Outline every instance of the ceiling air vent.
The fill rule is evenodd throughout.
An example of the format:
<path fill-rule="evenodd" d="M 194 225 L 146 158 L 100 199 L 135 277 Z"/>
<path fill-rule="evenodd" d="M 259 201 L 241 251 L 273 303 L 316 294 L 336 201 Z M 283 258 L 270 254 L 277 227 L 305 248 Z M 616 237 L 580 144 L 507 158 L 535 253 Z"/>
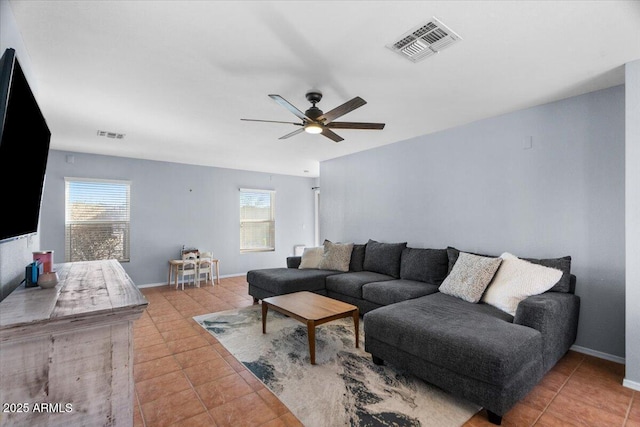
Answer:
<path fill-rule="evenodd" d="M 99 130 L 98 129 L 97 134 L 99 136 L 115 139 L 123 139 L 125 135 L 126 134 L 121 133 L 111 132 Z"/>
<path fill-rule="evenodd" d="M 434 17 L 426 23 L 418 25 L 387 46 L 388 48 L 413 62 L 417 62 L 435 54 L 442 50 L 463 39 L 461 37 L 437 19 Z"/>

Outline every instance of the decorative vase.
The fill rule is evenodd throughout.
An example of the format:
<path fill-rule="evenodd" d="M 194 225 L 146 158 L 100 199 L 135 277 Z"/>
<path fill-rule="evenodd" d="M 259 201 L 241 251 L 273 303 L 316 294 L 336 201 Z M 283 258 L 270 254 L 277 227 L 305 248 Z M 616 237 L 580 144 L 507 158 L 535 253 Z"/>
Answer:
<path fill-rule="evenodd" d="M 42 288 L 52 288 L 56 286 L 58 282 L 58 275 L 56 271 L 52 271 L 50 272 L 46 272 L 41 274 L 38 278 L 38 285 Z"/>

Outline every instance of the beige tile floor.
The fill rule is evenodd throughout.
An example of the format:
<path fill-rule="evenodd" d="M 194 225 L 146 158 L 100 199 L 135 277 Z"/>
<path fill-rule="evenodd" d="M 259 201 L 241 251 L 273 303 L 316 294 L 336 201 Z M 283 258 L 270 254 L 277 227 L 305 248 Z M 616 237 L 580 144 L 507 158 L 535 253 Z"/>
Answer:
<path fill-rule="evenodd" d="M 215 339 L 193 320 L 193 316 L 251 305 L 253 300 L 247 293 L 247 283 L 245 277 L 222 278 L 220 285 L 203 284 L 200 288 L 188 287 L 183 291 L 167 286 L 141 289 L 149 303 L 147 310 L 134 325 L 135 426 L 217 426 L 250 427 L 303 426 L 293 414 Z M 624 366 L 619 364 L 570 351 L 522 401 L 517 404 L 503 419 L 503 426 L 589 426 L 600 427 L 619 426 L 640 427 L 640 393 L 623 387 Z M 486 422 L 486 414 L 482 410 L 464 425 L 473 427 L 493 425 Z"/>

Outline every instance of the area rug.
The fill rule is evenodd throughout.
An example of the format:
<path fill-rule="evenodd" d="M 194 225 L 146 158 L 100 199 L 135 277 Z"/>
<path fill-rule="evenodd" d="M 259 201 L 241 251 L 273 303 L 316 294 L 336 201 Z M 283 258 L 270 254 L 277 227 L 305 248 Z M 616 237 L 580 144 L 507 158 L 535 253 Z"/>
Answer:
<path fill-rule="evenodd" d="M 273 392 L 306 427 L 371 426 L 424 426 L 445 427 L 462 425 L 481 408 L 466 401 L 455 397 L 391 365 L 379 366 L 372 363 L 370 354 L 364 351 L 363 321 L 360 325 L 360 348 L 355 348 L 353 321 L 350 317 L 316 327 L 316 365 L 310 364 L 306 325 L 273 311 L 269 311 L 267 319 L 267 333 L 262 335 L 261 306 L 255 306 L 199 316 L 193 318 L 211 334 Z"/>

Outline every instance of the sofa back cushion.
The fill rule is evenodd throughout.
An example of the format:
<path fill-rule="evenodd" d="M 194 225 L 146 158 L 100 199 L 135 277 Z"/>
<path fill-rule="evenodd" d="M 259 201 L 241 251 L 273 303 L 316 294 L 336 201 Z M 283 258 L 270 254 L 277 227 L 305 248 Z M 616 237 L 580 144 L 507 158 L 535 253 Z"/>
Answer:
<path fill-rule="evenodd" d="M 402 251 L 406 248 L 407 242 L 399 243 L 382 243 L 370 239 L 367 243 L 365 251 L 364 266 L 364 270 L 387 275 L 396 278 L 400 278 L 400 266 Z"/>
<path fill-rule="evenodd" d="M 572 292 L 571 277 L 571 255 L 558 258 L 541 259 L 527 258 L 520 258 L 527 261 L 544 266 L 561 270 L 563 274 L 561 278 L 549 291 L 558 292 Z M 459 255 L 460 251 L 453 247 L 448 247 L 447 251 L 449 259 L 449 265 L 448 270 L 450 273 Z M 475 255 L 490 257 L 496 257 L 498 256 L 473 253 Z"/>
<path fill-rule="evenodd" d="M 524 260 L 529 261 L 529 262 L 547 267 L 554 268 L 562 271 L 562 276 L 558 282 L 549 290 L 553 292 L 571 292 L 571 275 L 570 271 L 571 267 L 571 256 L 559 257 L 561 258 L 544 259 L 522 258 Z"/>
<path fill-rule="evenodd" d="M 403 250 L 401 257 L 400 274 L 401 279 L 425 282 L 430 284 L 439 286 L 447 275 L 448 271 L 448 255 L 446 249 L 433 249 L 411 248 L 408 247 Z"/>
<path fill-rule="evenodd" d="M 366 244 L 354 244 L 353 249 L 351 254 L 351 258 L 349 266 L 349 271 L 355 272 L 359 272 L 364 270 L 364 260 L 365 256 Z"/>

